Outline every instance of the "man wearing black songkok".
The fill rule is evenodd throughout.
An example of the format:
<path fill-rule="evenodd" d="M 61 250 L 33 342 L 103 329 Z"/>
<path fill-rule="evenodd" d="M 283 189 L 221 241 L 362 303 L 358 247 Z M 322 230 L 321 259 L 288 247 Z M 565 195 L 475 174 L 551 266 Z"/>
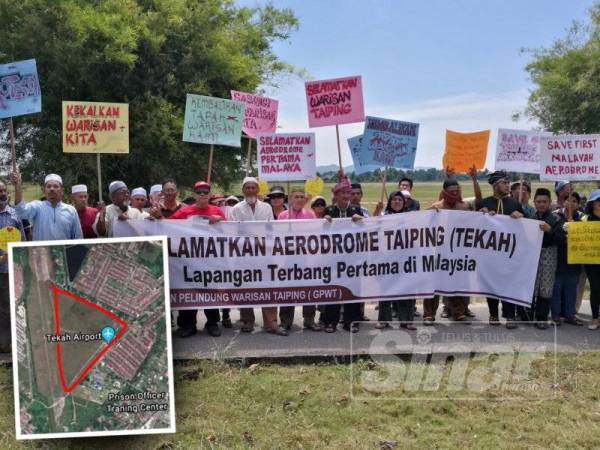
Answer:
<path fill-rule="evenodd" d="M 491 215 L 497 214 L 508 215 L 515 219 L 522 218 L 524 215 L 521 204 L 516 200 L 509 196 L 509 181 L 506 172 L 502 171 L 497 171 L 492 173 L 488 177 L 488 182 L 493 188 L 493 195 L 483 199 L 477 209 Z M 512 329 L 516 328 L 515 317 L 516 307 L 513 303 L 502 301 L 502 311 L 503 315 L 506 319 L 506 329 Z M 495 298 L 487 298 L 488 307 L 490 316 L 489 321 L 490 325 L 500 325 L 498 312 L 499 300 Z"/>

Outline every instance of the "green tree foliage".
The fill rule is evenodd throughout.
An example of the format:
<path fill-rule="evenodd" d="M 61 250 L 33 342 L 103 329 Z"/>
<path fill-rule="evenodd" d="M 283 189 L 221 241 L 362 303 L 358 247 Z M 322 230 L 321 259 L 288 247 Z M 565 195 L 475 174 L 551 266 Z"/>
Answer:
<path fill-rule="evenodd" d="M 551 48 L 532 51 L 533 59 L 526 67 L 536 88 L 531 92 L 526 113 L 535 118 L 548 130 L 561 133 L 600 133 L 600 3 L 595 3 L 590 10 L 590 24 L 574 24 L 566 38 L 557 40 Z"/>
<path fill-rule="evenodd" d="M 186 92 L 230 98 L 230 89 L 254 92 L 260 84 L 275 83 L 277 74 L 293 71 L 291 66 L 279 60 L 272 50 L 273 41 L 287 40 L 298 24 L 293 12 L 268 5 L 254 8 L 238 7 L 230 0 L 0 0 L 0 63 L 32 58 L 37 60 L 43 103 L 43 113 L 16 118 L 19 158 L 24 176 L 38 181 L 44 173 L 55 172 L 62 174 L 66 184 L 85 182 L 90 187 L 96 186 L 96 155 L 63 154 L 61 136 L 61 101 L 66 100 L 123 102 L 130 104 L 130 155 L 102 155 L 103 185 L 112 179 L 123 179 L 131 186 L 146 186 L 170 178 L 176 179 L 182 187 L 190 186 L 193 180 L 206 177 L 208 146 L 181 142 Z M 212 179 L 223 186 L 241 177 L 246 150 L 227 147 L 216 147 Z"/>

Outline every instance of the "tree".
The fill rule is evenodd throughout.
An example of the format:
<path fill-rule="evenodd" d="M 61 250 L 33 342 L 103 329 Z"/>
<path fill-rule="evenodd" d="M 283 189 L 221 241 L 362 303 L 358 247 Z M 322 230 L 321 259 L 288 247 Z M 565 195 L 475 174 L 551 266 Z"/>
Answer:
<path fill-rule="evenodd" d="M 66 100 L 123 102 L 130 104 L 130 152 L 128 156 L 102 155 L 103 185 L 114 179 L 122 179 L 132 186 L 146 186 L 173 177 L 184 187 L 190 186 L 193 181 L 206 176 L 208 146 L 181 142 L 186 93 L 192 93 L 229 98 L 231 89 L 254 92 L 262 83 L 275 83 L 277 74 L 293 71 L 293 67 L 279 60 L 272 50 L 273 41 L 288 39 L 298 23 L 290 9 L 278 9 L 270 5 L 255 8 L 237 7 L 232 0 L 46 0 L 0 0 L 0 62 L 36 58 L 42 91 L 43 113 L 16 118 L 19 160 L 26 178 L 39 180 L 44 173 L 55 172 L 62 174 L 66 184 L 85 182 L 91 188 L 97 185 L 95 155 L 67 155 L 62 153 L 61 128 L 61 101 Z M 245 150 L 227 147 L 216 147 L 212 180 L 224 186 L 241 177 Z"/>
<path fill-rule="evenodd" d="M 566 38 L 557 40 L 551 48 L 533 50 L 533 60 L 525 67 L 536 87 L 531 93 L 528 101 L 527 114 L 537 119 L 545 129 L 559 133 L 600 133 L 600 3 L 596 2 L 590 10 L 590 23 L 586 25 L 575 23 Z"/>

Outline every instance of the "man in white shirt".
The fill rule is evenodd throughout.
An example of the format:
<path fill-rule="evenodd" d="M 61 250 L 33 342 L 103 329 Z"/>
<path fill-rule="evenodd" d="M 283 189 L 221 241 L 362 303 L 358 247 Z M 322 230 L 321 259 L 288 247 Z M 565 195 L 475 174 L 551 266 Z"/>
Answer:
<path fill-rule="evenodd" d="M 96 234 L 101 237 L 113 237 L 113 224 L 115 220 L 142 219 L 150 216 L 148 213 L 139 211 L 129 205 L 130 194 L 126 184 L 122 181 L 112 181 L 109 186 L 109 192 L 112 202 L 112 204 L 99 210 L 92 228 Z"/>
<path fill-rule="evenodd" d="M 258 181 L 253 177 L 247 177 L 243 179 L 242 188 L 242 192 L 244 196 L 244 200 L 237 204 L 230 210 L 228 220 L 231 221 L 269 221 L 273 219 L 273 214 L 271 206 L 259 200 L 258 199 Z M 266 330 L 270 333 L 282 335 L 288 335 L 287 331 L 278 328 L 277 319 L 277 307 L 264 307 L 262 310 L 264 326 Z M 255 319 L 253 308 L 242 308 L 240 311 L 240 317 L 242 324 L 242 332 L 252 332 L 254 327 Z"/>

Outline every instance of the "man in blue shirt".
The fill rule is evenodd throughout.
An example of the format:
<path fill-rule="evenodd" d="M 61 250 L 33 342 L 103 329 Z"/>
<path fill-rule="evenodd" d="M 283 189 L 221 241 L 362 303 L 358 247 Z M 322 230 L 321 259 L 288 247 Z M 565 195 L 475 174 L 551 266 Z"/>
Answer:
<path fill-rule="evenodd" d="M 7 353 L 11 351 L 11 333 L 10 310 L 9 281 L 8 274 L 8 254 L 6 250 L 0 248 L 0 353 Z M 7 232 L 12 228 L 20 231 L 20 240 L 25 240 L 25 238 L 22 224 L 13 208 L 8 205 L 8 197 L 7 188 L 4 182 L 0 181 L 0 230 Z"/>
<path fill-rule="evenodd" d="M 23 202 L 21 173 L 13 171 L 11 178 L 15 188 L 15 210 L 21 220 L 26 219 L 33 223 L 33 241 L 51 240 L 82 239 L 83 235 L 77 212 L 74 207 L 62 202 L 64 192 L 62 178 L 55 174 L 47 175 L 44 182 L 44 190 L 45 200 L 37 200 L 27 203 Z"/>

